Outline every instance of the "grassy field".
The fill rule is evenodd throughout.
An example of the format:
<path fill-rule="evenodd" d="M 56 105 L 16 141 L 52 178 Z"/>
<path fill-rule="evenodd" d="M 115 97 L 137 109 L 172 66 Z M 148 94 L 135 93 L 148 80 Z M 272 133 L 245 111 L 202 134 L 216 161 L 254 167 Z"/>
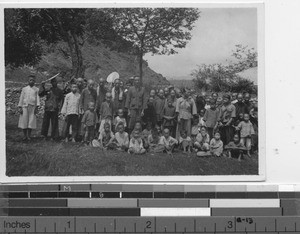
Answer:
<path fill-rule="evenodd" d="M 200 158 L 196 157 L 195 154 L 185 155 L 179 152 L 174 153 L 173 157 L 165 154 L 160 154 L 130 155 L 126 153 L 111 151 L 103 151 L 97 148 L 88 147 L 78 143 L 71 143 L 44 141 L 39 138 L 39 132 L 33 130 L 33 140 L 30 142 L 22 142 L 22 132 L 17 126 L 18 116 L 6 116 L 6 176 L 102 176 L 141 175 L 253 175 L 258 174 L 258 159 L 256 154 L 251 158 L 246 157 L 241 163 L 236 159 L 210 157 Z M 41 125 L 41 119 L 38 122 L 39 130 Z"/>

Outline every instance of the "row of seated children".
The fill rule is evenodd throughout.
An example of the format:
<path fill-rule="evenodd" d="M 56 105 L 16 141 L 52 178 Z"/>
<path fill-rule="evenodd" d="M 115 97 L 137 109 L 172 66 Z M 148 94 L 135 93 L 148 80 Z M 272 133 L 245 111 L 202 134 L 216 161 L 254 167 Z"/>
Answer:
<path fill-rule="evenodd" d="M 163 135 L 161 137 L 160 127 L 156 126 L 153 130 L 150 122 L 144 130 L 143 130 L 140 122 L 136 122 L 134 129 L 131 134 L 129 142 L 129 135 L 124 131 L 126 126 L 126 121 L 123 116 L 122 109 L 118 110 L 118 114 L 113 123 L 115 130 L 115 135 L 111 130 L 110 122 L 103 122 L 103 132 L 101 130 L 97 141 L 93 141 L 95 134 L 95 126 L 97 122 L 97 116 L 94 111 L 94 103 L 89 103 L 89 109 L 85 113 L 82 119 L 82 122 L 85 129 L 85 142 L 93 142 L 92 146 L 99 146 L 105 149 L 113 149 L 124 150 L 129 152 L 138 154 L 147 152 L 146 150 L 154 152 L 164 152 L 171 153 L 177 144 L 183 152 L 190 152 L 194 149 L 198 156 L 206 156 L 210 155 L 221 156 L 223 149 L 223 144 L 220 138 L 220 133 L 214 133 L 214 137 L 210 142 L 210 136 L 207 132 L 207 127 L 202 126 L 199 133 L 197 121 L 195 121 L 196 125 L 192 132 L 192 136 L 188 137 L 185 130 L 182 132 L 178 142 L 176 139 L 170 136 L 170 129 L 166 127 L 163 131 Z M 239 123 L 236 129 L 240 133 L 241 137 L 240 144 L 246 146 L 248 154 L 250 157 L 251 139 L 251 134 L 254 134 L 253 126 L 249 120 L 249 114 L 244 114 L 244 120 Z"/>

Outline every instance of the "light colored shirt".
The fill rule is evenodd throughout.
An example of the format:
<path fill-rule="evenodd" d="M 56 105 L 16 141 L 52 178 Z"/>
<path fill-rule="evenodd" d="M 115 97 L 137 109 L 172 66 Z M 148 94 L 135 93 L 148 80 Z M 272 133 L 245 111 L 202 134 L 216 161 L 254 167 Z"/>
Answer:
<path fill-rule="evenodd" d="M 196 105 L 194 101 L 191 97 L 186 99 L 182 97 L 177 100 L 176 111 L 177 112 L 179 113 L 178 118 L 181 119 L 191 119 L 193 115 L 195 115 L 197 114 L 197 110 Z"/>
<path fill-rule="evenodd" d="M 242 121 L 238 124 L 237 129 L 238 130 L 240 130 L 240 136 L 243 137 L 252 137 L 250 136 L 255 134 L 255 133 L 252 123 L 250 121 L 246 122 L 244 121 Z"/>
<path fill-rule="evenodd" d="M 179 139 L 179 143 L 180 143 L 184 142 L 182 141 L 191 142 L 191 139 L 188 135 L 186 138 L 182 138 L 180 135 Z"/>
<path fill-rule="evenodd" d="M 166 136 L 163 136 L 160 138 L 159 145 L 163 145 L 167 147 L 172 146 L 175 144 L 178 144 L 178 141 L 174 138 L 170 136 L 167 138 L 164 137 Z"/>
<path fill-rule="evenodd" d="M 128 147 L 129 143 L 129 137 L 127 132 L 123 132 L 122 135 L 120 132 L 116 132 L 115 134 L 115 138 L 119 146 L 124 146 Z"/>
<path fill-rule="evenodd" d="M 135 139 L 136 138 L 131 138 L 129 145 L 129 148 L 133 148 L 136 152 L 138 152 L 143 149 L 144 149 L 142 140 L 141 138 Z"/>
<path fill-rule="evenodd" d="M 64 103 L 61 112 L 62 114 L 71 115 L 69 114 L 74 114 L 78 115 L 79 113 L 79 107 L 80 95 L 77 91 L 75 94 L 72 92 L 70 93 L 68 93 L 65 97 Z"/>
<path fill-rule="evenodd" d="M 218 140 L 214 140 L 216 139 L 214 138 L 213 137 L 210 143 L 210 151 L 216 154 L 217 155 L 221 155 L 223 151 L 223 142 L 220 140 L 216 141 Z"/>
<path fill-rule="evenodd" d="M 26 107 L 29 105 L 35 106 L 39 106 L 40 104 L 40 99 L 38 93 L 39 93 L 39 89 L 38 88 L 34 86 L 32 87 L 28 85 L 29 86 L 24 87 L 22 90 L 18 105 L 20 107 Z"/>

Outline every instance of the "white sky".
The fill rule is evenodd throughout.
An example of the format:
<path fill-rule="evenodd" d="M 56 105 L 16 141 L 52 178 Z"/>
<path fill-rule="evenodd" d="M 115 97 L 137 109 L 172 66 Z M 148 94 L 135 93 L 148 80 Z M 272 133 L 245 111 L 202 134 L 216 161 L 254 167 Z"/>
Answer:
<path fill-rule="evenodd" d="M 229 59 L 236 44 L 248 45 L 251 49 L 253 47 L 257 50 L 257 12 L 255 8 L 216 8 L 212 9 L 200 9 L 201 12 L 200 17 L 196 23 L 192 33 L 192 38 L 187 44 L 186 48 L 177 50 L 179 54 L 171 55 L 156 55 L 146 54 L 144 58 L 155 72 L 159 73 L 168 78 L 179 76 L 189 76 L 192 70 L 202 63 L 208 64 L 213 63 L 226 62 L 226 59 Z"/>

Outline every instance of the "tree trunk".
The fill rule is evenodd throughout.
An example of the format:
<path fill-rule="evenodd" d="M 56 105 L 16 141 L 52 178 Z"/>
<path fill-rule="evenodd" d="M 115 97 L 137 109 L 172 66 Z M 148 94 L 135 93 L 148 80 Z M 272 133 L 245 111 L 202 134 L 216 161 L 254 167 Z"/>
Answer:
<path fill-rule="evenodd" d="M 72 70 L 73 76 L 74 74 L 76 78 L 84 78 L 84 69 L 85 71 L 83 64 L 83 59 L 82 54 L 81 47 L 78 42 L 78 38 L 77 35 L 73 34 L 72 35 L 74 41 L 73 46 L 74 44 L 74 52 L 72 58 Z"/>
<path fill-rule="evenodd" d="M 140 52 L 139 57 L 139 74 L 141 82 L 142 82 L 143 76 L 143 52 Z"/>
<path fill-rule="evenodd" d="M 66 30 L 64 28 L 60 18 L 60 12 L 56 10 L 52 15 L 48 10 L 48 14 L 53 21 L 58 25 L 60 34 L 64 39 L 67 43 L 69 47 L 72 63 L 72 72 L 71 77 L 77 78 L 81 77 L 82 79 L 84 76 L 84 70 L 82 54 L 81 47 L 79 44 L 78 40 L 78 36 L 76 34 Z"/>

